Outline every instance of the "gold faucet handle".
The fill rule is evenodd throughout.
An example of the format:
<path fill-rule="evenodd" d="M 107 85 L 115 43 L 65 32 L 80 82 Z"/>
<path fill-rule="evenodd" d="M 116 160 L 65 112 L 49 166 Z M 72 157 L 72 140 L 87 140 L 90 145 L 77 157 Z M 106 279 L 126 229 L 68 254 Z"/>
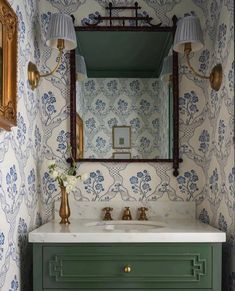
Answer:
<path fill-rule="evenodd" d="M 146 213 L 147 210 L 148 212 L 148 208 L 144 207 L 141 207 L 137 209 L 140 211 L 139 220 L 148 220 Z"/>
<path fill-rule="evenodd" d="M 131 212 L 130 211 L 129 207 L 125 207 L 122 217 L 122 220 L 132 220 Z"/>
<path fill-rule="evenodd" d="M 106 207 L 101 210 L 105 211 L 105 214 L 103 220 L 112 220 L 111 213 L 111 211 L 114 209 L 110 207 Z"/>

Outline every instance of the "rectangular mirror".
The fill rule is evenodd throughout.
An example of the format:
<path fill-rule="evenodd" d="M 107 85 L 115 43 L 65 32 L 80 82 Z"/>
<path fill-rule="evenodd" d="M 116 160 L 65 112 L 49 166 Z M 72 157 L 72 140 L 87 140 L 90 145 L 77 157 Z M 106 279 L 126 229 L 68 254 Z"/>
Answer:
<path fill-rule="evenodd" d="M 74 155 L 78 161 L 127 161 L 131 162 L 144 161 L 156 161 L 173 162 L 178 168 L 178 57 L 176 52 L 172 53 L 172 49 L 175 27 L 138 26 L 132 27 L 83 26 L 76 28 L 78 47 L 75 51 L 71 52 L 71 141 Z M 78 114 L 83 124 L 83 145 L 79 144 L 77 136 L 78 130 L 76 120 Z M 82 81 L 81 68 L 81 56 L 85 58 L 87 78 Z M 116 128 L 122 129 L 115 132 Z M 128 129 L 127 133 L 124 128 Z"/>

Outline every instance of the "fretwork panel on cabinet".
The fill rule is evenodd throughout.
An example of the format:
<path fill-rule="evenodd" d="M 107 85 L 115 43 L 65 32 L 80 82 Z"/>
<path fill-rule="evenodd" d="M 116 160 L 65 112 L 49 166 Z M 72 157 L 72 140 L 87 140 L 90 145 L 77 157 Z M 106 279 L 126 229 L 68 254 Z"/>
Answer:
<path fill-rule="evenodd" d="M 150 290 L 167 291 L 177 290 L 191 291 L 195 290 L 200 291 L 207 290 L 220 291 L 221 263 L 221 245 L 219 244 L 191 243 L 185 244 L 180 243 L 164 244 L 157 243 L 139 244 L 132 243 L 128 244 L 50 244 L 34 244 L 34 291 L 43 291 L 96 290 L 110 290 L 114 291 L 137 290 L 146 291 Z"/>

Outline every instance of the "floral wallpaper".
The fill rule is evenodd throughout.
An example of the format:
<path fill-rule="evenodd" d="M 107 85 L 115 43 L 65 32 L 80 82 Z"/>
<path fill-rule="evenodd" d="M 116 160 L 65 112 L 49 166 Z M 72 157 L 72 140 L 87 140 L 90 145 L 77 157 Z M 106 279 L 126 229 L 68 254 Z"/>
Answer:
<path fill-rule="evenodd" d="M 167 83 L 163 84 L 161 80 L 157 79 L 88 79 L 87 81 L 77 82 L 77 111 L 82 118 L 84 123 L 84 133 L 85 137 L 84 146 L 84 158 L 112 158 L 112 153 L 121 151 L 131 153 L 132 159 L 145 158 L 149 159 L 154 158 L 169 158 L 169 139 L 168 134 L 169 130 L 169 126 L 173 127 L 173 124 L 169 125 L 169 92 Z M 112 132 L 113 126 L 124 126 L 131 126 L 131 149 L 121 150 L 114 150 L 112 147 Z"/>
<path fill-rule="evenodd" d="M 18 87 L 17 110 L 17 127 L 13 128 L 11 132 L 6 132 L 0 129 L 0 290 L 5 291 L 26 290 L 30 284 L 31 260 L 27 238 L 28 232 L 38 226 L 41 222 L 39 206 L 39 168 L 41 157 L 41 152 L 43 141 L 43 136 L 40 109 L 40 102 L 38 93 L 30 89 L 27 82 L 27 66 L 29 59 L 36 63 L 39 58 L 39 47 L 35 27 L 38 27 L 38 12 L 35 0 L 28 0 L 26 1 L 9 1 L 18 16 Z"/>
<path fill-rule="evenodd" d="M 179 56 L 180 66 L 180 152 L 183 162 L 180 166 L 180 174 L 176 179 L 172 173 L 172 165 L 167 163 L 140 163 L 136 164 L 96 163 L 81 163 L 78 170 L 89 173 L 89 179 L 80 183 L 69 199 L 79 201 L 110 201 L 110 205 L 119 199 L 129 202 L 146 200 L 157 201 L 195 201 L 197 208 L 197 218 L 227 232 L 227 242 L 223 248 L 223 290 L 230 291 L 235 289 L 235 259 L 234 255 L 235 201 L 234 190 L 235 178 L 234 153 L 234 0 L 187 0 L 187 6 L 184 0 L 143 0 L 138 2 L 142 8 L 142 12 L 154 18 L 156 23 L 161 22 L 165 25 L 170 25 L 173 14 L 179 17 L 192 10 L 200 19 L 204 35 L 205 46 L 202 50 L 191 55 L 191 62 L 197 70 L 206 75 L 217 62 L 221 62 L 223 67 L 223 82 L 219 92 L 213 91 L 209 86 L 208 81 L 195 77 L 188 68 L 183 56 Z M 29 231 L 51 218 L 54 200 L 59 199 L 59 189 L 48 174 L 48 161 L 53 157 L 61 161 L 65 161 L 69 138 L 69 54 L 65 54 L 59 70 L 54 76 L 43 79 L 38 89 L 32 92 L 27 83 L 27 65 L 29 60 L 36 62 L 42 72 L 48 72 L 57 57 L 57 52 L 45 46 L 45 34 L 51 13 L 59 11 L 75 14 L 75 24 L 81 24 L 85 18 L 92 19 L 92 13 L 104 14 L 104 8 L 107 4 L 108 0 L 9 0 L 18 16 L 19 22 L 18 49 L 18 125 L 9 133 L 0 131 L 0 290 L 7 291 L 31 290 L 31 267 L 30 248 L 27 243 L 27 235 Z M 133 4 L 135 0 L 113 0 L 112 2 L 120 5 Z"/>

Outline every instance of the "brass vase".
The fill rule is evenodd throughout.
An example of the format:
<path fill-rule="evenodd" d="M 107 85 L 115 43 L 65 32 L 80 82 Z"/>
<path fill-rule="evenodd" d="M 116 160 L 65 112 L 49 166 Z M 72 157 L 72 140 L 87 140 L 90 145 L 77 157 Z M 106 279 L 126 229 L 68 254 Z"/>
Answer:
<path fill-rule="evenodd" d="M 60 186 L 61 192 L 61 203 L 60 207 L 59 214 L 61 218 L 60 224 L 70 224 L 69 219 L 68 219 L 70 216 L 70 210 L 68 198 L 68 193 L 66 191 L 66 187 L 62 186 Z"/>

